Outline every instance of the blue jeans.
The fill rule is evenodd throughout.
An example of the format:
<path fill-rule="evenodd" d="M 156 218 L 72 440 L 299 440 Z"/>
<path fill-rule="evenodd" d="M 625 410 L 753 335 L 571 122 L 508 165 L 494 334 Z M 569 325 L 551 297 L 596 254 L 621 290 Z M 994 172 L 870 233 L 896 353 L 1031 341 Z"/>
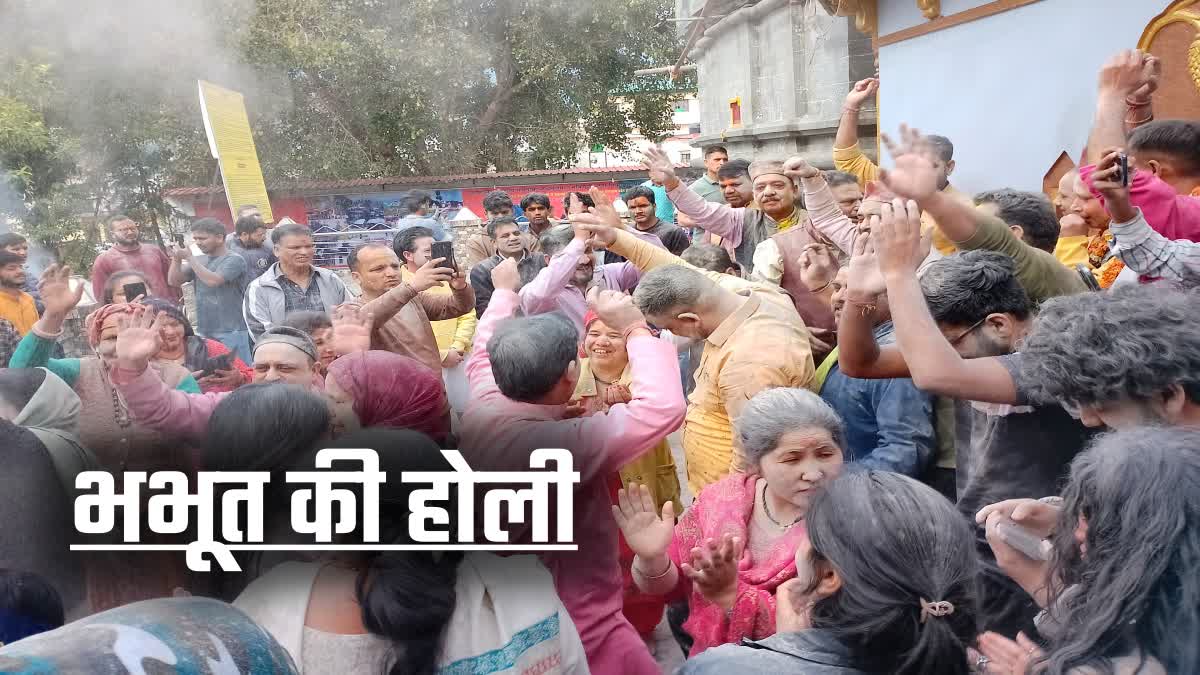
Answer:
<path fill-rule="evenodd" d="M 248 365 L 253 365 L 253 359 L 248 330 L 235 331 L 210 334 L 205 337 L 216 340 L 225 346 L 239 358 Z"/>

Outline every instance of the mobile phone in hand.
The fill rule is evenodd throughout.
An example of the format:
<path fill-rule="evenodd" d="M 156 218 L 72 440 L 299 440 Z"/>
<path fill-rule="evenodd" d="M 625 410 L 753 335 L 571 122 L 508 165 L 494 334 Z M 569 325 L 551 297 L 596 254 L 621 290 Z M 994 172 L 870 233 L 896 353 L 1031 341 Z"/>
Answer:
<path fill-rule="evenodd" d="M 218 370 L 228 370 L 232 368 L 232 359 L 234 355 L 233 352 L 210 358 L 206 363 L 202 373 L 204 377 L 215 375 Z"/>
<path fill-rule="evenodd" d="M 1124 187 L 1129 187 L 1130 181 L 1128 157 L 1126 153 L 1119 153 L 1117 159 L 1118 171 L 1114 179 Z"/>
<path fill-rule="evenodd" d="M 458 267 L 454 256 L 453 243 L 448 241 L 434 241 L 431 246 L 431 259 L 445 258 L 439 266 L 453 268 L 457 273 Z"/>
<path fill-rule="evenodd" d="M 136 283 L 124 284 L 123 289 L 127 303 L 132 303 L 140 296 L 148 296 L 146 285 L 144 282 L 138 282 Z"/>
<path fill-rule="evenodd" d="M 1004 518 L 998 524 L 998 530 L 1003 540 L 1023 555 L 1033 560 L 1042 561 L 1049 560 L 1051 548 L 1050 543 L 1008 518 Z"/>

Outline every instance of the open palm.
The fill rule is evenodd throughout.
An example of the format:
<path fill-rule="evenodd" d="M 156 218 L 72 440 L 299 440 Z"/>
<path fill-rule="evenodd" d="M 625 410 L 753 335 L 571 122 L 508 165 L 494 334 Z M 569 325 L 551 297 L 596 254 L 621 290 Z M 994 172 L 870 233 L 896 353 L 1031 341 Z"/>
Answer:
<path fill-rule="evenodd" d="M 859 294 L 871 296 L 876 296 L 886 291 L 886 282 L 881 272 L 875 252 L 870 241 L 870 232 L 860 232 L 856 237 L 853 254 L 849 263 L 847 284 L 850 291 Z M 872 221 L 878 222 L 878 216 L 872 216 Z"/>
<path fill-rule="evenodd" d="M 71 267 L 52 265 L 45 270 L 40 279 L 39 290 L 44 307 L 47 314 L 64 315 L 74 309 L 81 299 L 84 291 L 84 285 L 80 284 L 73 290 L 71 286 Z"/>
<path fill-rule="evenodd" d="M 656 146 L 649 146 L 644 153 L 643 165 L 647 168 L 650 180 L 659 185 L 664 185 L 672 179 L 676 177 L 673 164 L 668 156 L 661 149 Z"/>
<path fill-rule="evenodd" d="M 929 198 L 938 191 L 939 175 L 933 161 L 934 152 L 928 141 L 918 130 L 902 125 L 900 142 L 895 142 L 885 134 L 880 137 L 894 160 L 894 168 L 880 171 L 880 181 L 899 197 L 919 201 Z"/>
<path fill-rule="evenodd" d="M 612 506 L 613 514 L 631 550 L 638 556 L 644 559 L 657 557 L 666 554 L 672 540 L 674 528 L 674 508 L 671 502 L 664 504 L 661 517 L 656 511 L 654 502 L 647 485 L 636 485 L 631 483 L 628 490 L 623 489 L 618 492 L 618 504 Z"/>
<path fill-rule="evenodd" d="M 163 315 L 153 310 L 139 310 L 131 317 L 122 317 L 119 321 L 118 335 L 115 347 L 117 359 L 126 365 L 135 364 L 142 366 L 157 354 L 162 345 L 161 332 Z"/>

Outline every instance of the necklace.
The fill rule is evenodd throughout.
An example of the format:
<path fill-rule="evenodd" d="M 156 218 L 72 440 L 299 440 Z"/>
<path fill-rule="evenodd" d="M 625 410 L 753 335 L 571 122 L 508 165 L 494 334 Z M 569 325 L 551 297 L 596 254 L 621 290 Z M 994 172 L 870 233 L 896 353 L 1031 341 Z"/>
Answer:
<path fill-rule="evenodd" d="M 793 522 L 789 524 L 783 524 L 776 519 L 771 512 L 768 503 L 766 493 L 766 485 L 765 482 L 762 491 L 761 503 L 763 508 L 764 515 L 776 526 L 784 530 L 788 530 L 803 519 L 803 515 L 797 516 Z"/>

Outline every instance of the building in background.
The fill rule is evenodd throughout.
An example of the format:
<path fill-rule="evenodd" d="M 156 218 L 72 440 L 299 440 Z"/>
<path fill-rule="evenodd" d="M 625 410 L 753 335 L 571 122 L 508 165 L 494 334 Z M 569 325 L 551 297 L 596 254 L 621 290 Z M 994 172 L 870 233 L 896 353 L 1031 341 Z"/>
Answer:
<path fill-rule="evenodd" d="M 853 19 L 832 15 L 819 0 L 676 0 L 677 25 L 686 45 L 684 51 L 687 62 L 697 65 L 700 135 L 690 142 L 695 148 L 719 142 L 727 147 L 732 158 L 781 158 L 800 153 L 818 166 L 832 166 L 832 147 L 844 97 L 853 83 L 876 72 L 870 36 L 856 30 Z M 867 154 L 875 154 L 874 110 L 863 110 L 861 134 Z"/>
<path fill-rule="evenodd" d="M 700 135 L 701 116 L 699 99 L 695 93 L 681 91 L 673 103 L 672 120 L 674 127 L 668 136 L 662 139 L 659 143 L 668 156 L 678 165 L 702 166 L 702 148 L 694 142 Z M 577 157 L 576 168 L 602 168 L 636 164 L 644 150 L 653 143 L 653 139 L 646 138 L 639 129 L 634 128 L 626 136 L 629 150 L 619 153 L 599 145 L 582 149 Z"/>

